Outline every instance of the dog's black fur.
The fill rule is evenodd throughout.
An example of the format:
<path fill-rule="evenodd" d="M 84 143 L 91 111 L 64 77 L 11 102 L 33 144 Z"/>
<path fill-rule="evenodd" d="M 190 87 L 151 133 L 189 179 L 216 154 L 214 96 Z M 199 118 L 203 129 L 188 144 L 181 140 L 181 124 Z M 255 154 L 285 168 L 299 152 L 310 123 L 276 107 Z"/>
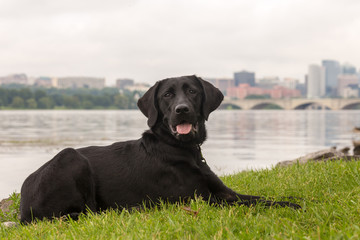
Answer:
<path fill-rule="evenodd" d="M 205 121 L 211 112 L 219 106 L 223 99 L 222 93 L 209 83 L 196 76 L 185 76 L 177 78 L 171 78 L 160 81 L 150 88 L 138 102 L 138 107 L 147 118 L 150 130 L 146 131 L 140 139 L 126 142 L 117 142 L 109 146 L 94 146 L 77 149 L 68 148 L 63 150 L 27 178 L 22 186 L 20 210 L 22 222 L 30 222 L 35 219 L 51 218 L 66 215 L 75 218 L 81 213 L 89 209 L 94 212 L 112 208 L 129 208 L 158 202 L 162 200 L 174 202 L 200 196 L 212 203 L 244 204 L 248 205 L 260 202 L 268 206 L 275 205 L 299 208 L 299 205 L 288 202 L 278 202 L 266 201 L 261 197 L 238 194 L 224 185 L 220 179 L 212 172 L 202 157 L 200 146 L 206 139 Z M 191 130 L 187 133 L 179 133 L 176 126 L 184 123 L 191 124 Z"/>

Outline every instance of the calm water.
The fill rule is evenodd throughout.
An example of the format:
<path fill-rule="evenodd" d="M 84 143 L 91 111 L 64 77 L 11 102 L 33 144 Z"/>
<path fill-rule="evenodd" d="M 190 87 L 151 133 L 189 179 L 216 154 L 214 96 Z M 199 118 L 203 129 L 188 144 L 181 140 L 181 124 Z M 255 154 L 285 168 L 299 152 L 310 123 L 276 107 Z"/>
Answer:
<path fill-rule="evenodd" d="M 360 111 L 271 111 L 262 110 L 258 111 L 216 111 L 211 115 L 207 124 L 208 134 L 208 139 L 203 146 L 203 154 L 211 168 L 218 174 L 228 174 L 247 169 L 259 169 L 273 166 L 279 161 L 293 159 L 310 152 L 323 149 L 332 146 L 344 147 L 351 146 L 352 129 L 356 126 L 360 126 Z M 60 150 L 65 147 L 79 147 L 91 145 L 106 145 L 113 142 L 139 138 L 144 130 L 147 129 L 146 118 L 138 111 L 87 111 L 0 111 L 0 199 L 6 197 L 13 191 L 20 191 L 21 185 L 25 178 L 44 163 L 49 160 Z"/>

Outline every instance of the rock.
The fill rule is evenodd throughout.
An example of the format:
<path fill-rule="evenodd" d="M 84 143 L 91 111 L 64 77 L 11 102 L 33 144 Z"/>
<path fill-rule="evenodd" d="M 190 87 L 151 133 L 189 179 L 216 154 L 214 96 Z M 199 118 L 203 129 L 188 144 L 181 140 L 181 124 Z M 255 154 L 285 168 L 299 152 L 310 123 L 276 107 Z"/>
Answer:
<path fill-rule="evenodd" d="M 296 162 L 296 160 L 286 160 L 284 161 L 278 162 L 276 165 L 276 166 L 283 167 L 289 166 L 295 164 Z"/>
<path fill-rule="evenodd" d="M 0 210 L 4 213 L 6 213 L 10 211 L 10 207 L 13 203 L 12 199 L 11 201 L 10 198 L 6 198 L 6 199 L 1 200 L 0 205 Z"/>
<path fill-rule="evenodd" d="M 352 156 L 348 156 L 342 159 L 349 161 L 360 161 L 360 155 L 354 155 Z"/>
<path fill-rule="evenodd" d="M 356 146 L 355 146 L 353 150 L 353 154 L 356 155 L 360 155 L 360 145 Z"/>
<path fill-rule="evenodd" d="M 353 145 L 355 148 L 359 146 L 360 146 L 360 127 L 355 127 L 353 130 L 353 135 L 352 137 Z M 354 154 L 355 156 L 355 153 Z"/>
<path fill-rule="evenodd" d="M 8 221 L 10 222 L 5 222 L 1 223 L 1 225 L 7 228 L 15 227 L 18 226 L 18 223 L 14 222 L 12 222 Z"/>
<path fill-rule="evenodd" d="M 344 153 L 346 155 L 350 154 L 349 153 L 350 148 L 349 147 L 345 147 L 340 150 L 340 152 Z"/>
<path fill-rule="evenodd" d="M 296 163 L 299 162 L 299 164 L 304 164 L 311 160 L 312 161 L 322 161 L 335 160 L 340 158 L 344 158 L 346 156 L 343 152 L 339 151 L 337 151 L 335 147 L 332 147 L 332 148 L 319 151 L 312 153 L 306 155 L 293 160 L 288 160 L 280 162 L 275 166 L 288 166 Z"/>

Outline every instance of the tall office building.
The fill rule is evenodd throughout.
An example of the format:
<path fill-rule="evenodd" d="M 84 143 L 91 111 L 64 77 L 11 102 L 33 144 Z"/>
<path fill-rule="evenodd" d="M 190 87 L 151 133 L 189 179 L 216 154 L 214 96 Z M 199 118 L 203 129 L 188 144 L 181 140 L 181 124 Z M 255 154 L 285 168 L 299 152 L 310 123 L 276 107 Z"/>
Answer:
<path fill-rule="evenodd" d="M 322 63 L 322 65 L 325 69 L 325 75 L 326 91 L 326 95 L 331 96 L 336 96 L 337 85 L 338 83 L 337 79 L 338 77 L 341 73 L 341 67 L 338 61 L 330 60 L 323 60 Z"/>
<path fill-rule="evenodd" d="M 344 63 L 346 64 L 343 64 L 342 69 L 342 74 L 345 75 L 356 75 L 357 73 L 356 67 L 348 63 Z"/>
<path fill-rule="evenodd" d="M 234 74 L 234 78 L 235 86 L 239 86 L 239 84 L 249 84 L 251 86 L 255 86 L 255 73 L 253 72 L 242 71 L 240 72 L 235 72 Z"/>
<path fill-rule="evenodd" d="M 308 69 L 307 88 L 307 97 L 310 98 L 317 98 L 325 96 L 326 91 L 325 90 L 326 83 L 325 82 L 325 67 L 314 64 L 311 64 Z"/>

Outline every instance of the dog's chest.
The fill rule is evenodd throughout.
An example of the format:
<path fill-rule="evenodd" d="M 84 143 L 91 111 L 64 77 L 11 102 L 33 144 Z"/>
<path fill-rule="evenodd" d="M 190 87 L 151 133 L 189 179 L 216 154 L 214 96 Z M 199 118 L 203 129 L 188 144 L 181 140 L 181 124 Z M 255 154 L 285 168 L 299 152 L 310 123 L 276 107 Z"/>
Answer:
<path fill-rule="evenodd" d="M 203 195 L 208 192 L 208 187 L 206 181 L 206 177 L 203 173 L 202 167 L 205 163 L 193 156 L 184 154 L 180 155 L 171 154 L 173 155 L 165 155 L 163 159 L 159 162 L 157 168 L 152 170 L 156 170 L 152 173 L 154 181 L 154 186 L 161 197 L 169 198 L 176 197 L 174 198 L 185 197 L 193 197 L 195 193 Z"/>

